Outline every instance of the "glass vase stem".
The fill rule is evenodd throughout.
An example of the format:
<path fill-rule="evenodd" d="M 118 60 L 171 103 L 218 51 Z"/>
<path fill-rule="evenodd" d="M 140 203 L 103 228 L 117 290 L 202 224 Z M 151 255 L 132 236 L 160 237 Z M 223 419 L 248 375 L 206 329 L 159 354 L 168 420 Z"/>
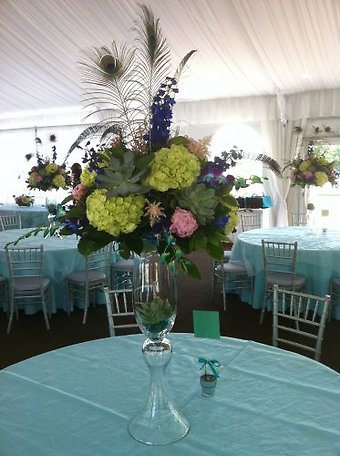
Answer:
<path fill-rule="evenodd" d="M 142 350 L 144 359 L 150 370 L 150 390 L 149 397 L 143 409 L 136 414 L 131 420 L 128 427 L 128 431 L 132 437 L 141 442 L 150 445 L 166 445 L 177 441 L 184 437 L 188 432 L 190 427 L 187 420 L 177 409 L 168 395 L 166 379 L 165 375 L 166 369 L 171 359 L 172 348 L 169 340 L 165 338 L 161 340 L 155 341 L 148 339 L 144 342 Z"/>

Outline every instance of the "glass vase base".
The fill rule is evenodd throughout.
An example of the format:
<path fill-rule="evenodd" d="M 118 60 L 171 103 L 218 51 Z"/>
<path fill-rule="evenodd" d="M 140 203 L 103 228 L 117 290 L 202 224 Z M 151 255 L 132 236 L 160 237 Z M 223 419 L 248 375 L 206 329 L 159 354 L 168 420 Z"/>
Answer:
<path fill-rule="evenodd" d="M 190 426 L 186 418 L 177 411 L 174 407 L 170 407 L 170 409 L 157 413 L 157 417 L 151 420 L 149 415 L 142 412 L 133 417 L 129 424 L 128 429 L 129 434 L 136 440 L 147 445 L 168 445 L 178 441 L 187 435 L 190 429 Z"/>

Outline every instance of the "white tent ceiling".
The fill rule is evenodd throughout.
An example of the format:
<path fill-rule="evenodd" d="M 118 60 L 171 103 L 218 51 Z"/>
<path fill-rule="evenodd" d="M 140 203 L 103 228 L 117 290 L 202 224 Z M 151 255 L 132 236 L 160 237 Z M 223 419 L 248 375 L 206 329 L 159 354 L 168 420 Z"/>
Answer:
<path fill-rule="evenodd" d="M 177 63 L 190 49 L 198 49 L 181 81 L 179 100 L 191 100 L 275 94 L 278 90 L 285 94 L 340 87 L 340 0 L 148 0 L 149 4 L 160 21 L 162 29 L 172 50 L 173 62 Z M 139 10 L 137 0 L 0 0 L 0 117 L 19 111 L 80 106 L 82 91 L 77 64 L 81 58 L 81 51 L 92 46 L 110 45 L 113 40 L 120 42 L 132 41 L 135 36 L 131 29 Z"/>

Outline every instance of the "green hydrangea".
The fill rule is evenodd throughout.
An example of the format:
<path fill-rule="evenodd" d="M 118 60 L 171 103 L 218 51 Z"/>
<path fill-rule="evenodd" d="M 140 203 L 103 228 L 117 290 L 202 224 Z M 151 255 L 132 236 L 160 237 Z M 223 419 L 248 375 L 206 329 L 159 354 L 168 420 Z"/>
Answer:
<path fill-rule="evenodd" d="M 60 175 L 57 175 L 53 178 L 52 183 L 53 185 L 57 187 L 64 188 L 66 186 L 66 182 L 64 176 Z"/>
<path fill-rule="evenodd" d="M 122 233 L 130 233 L 134 231 L 138 225 L 142 217 L 146 200 L 144 196 L 140 195 L 131 195 L 124 197 L 117 197 L 107 198 L 106 195 L 107 191 L 103 189 L 101 190 L 96 190 L 86 199 L 87 212 L 87 216 L 91 224 L 100 231 L 104 231 L 114 236 L 118 236 Z"/>
<path fill-rule="evenodd" d="M 299 168 L 303 173 L 303 171 L 307 171 L 311 165 L 311 161 L 309 160 L 304 160 L 304 162 L 303 160 L 299 166 Z"/>
<path fill-rule="evenodd" d="M 45 171 L 47 175 L 53 174 L 59 171 L 59 167 L 60 166 L 54 163 L 48 163 L 45 168 Z"/>
<path fill-rule="evenodd" d="M 38 173 L 34 172 L 32 172 L 29 176 L 28 180 L 28 184 L 32 187 L 36 187 L 37 185 L 39 176 Z"/>
<path fill-rule="evenodd" d="M 327 174 L 325 172 L 317 171 L 315 173 L 315 182 L 317 186 L 322 186 L 327 183 L 329 179 L 328 178 Z"/>
<path fill-rule="evenodd" d="M 225 227 L 225 233 L 227 234 L 231 233 L 234 228 L 235 227 L 236 227 L 239 222 L 239 215 L 238 210 L 236 207 L 235 210 L 231 210 L 228 215 L 228 222 L 226 226 Z"/>
<path fill-rule="evenodd" d="M 151 173 L 145 181 L 145 184 L 159 191 L 164 192 L 170 189 L 181 189 L 190 186 L 197 178 L 199 176 L 201 167 L 199 161 L 194 155 L 190 154 L 186 148 L 182 145 L 172 145 L 171 148 L 163 148 L 156 152 L 153 160 L 151 163 Z"/>
<path fill-rule="evenodd" d="M 80 178 L 81 183 L 85 186 L 88 187 L 92 187 L 95 182 L 96 176 L 97 178 L 97 173 L 93 171 L 89 171 L 88 167 L 85 167 L 82 172 Z"/>

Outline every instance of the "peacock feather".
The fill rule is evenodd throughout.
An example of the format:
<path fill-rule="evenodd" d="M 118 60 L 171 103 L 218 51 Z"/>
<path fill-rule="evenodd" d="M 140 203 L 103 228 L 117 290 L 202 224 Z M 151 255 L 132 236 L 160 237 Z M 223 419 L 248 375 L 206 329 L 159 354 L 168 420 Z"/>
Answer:
<path fill-rule="evenodd" d="M 84 97 L 85 105 L 91 112 L 87 117 L 97 114 L 101 117 L 101 121 L 83 131 L 69 149 L 66 160 L 74 149 L 80 146 L 83 141 L 93 136 L 100 137 L 100 141 L 108 144 L 114 135 L 119 134 L 123 143 L 128 147 L 141 151 L 141 138 L 151 130 L 151 108 L 154 98 L 171 73 L 170 50 L 158 22 L 149 6 L 141 5 L 140 17 L 135 21 L 133 30 L 137 33 L 134 47 L 127 44 L 120 46 L 114 41 L 110 47 L 103 46 L 86 52 L 84 60 L 80 65 L 85 92 Z M 174 77 L 169 79 L 177 82 L 187 62 L 195 51 L 193 50 L 186 54 L 180 63 Z M 148 136 L 148 151 L 152 150 L 150 143 L 151 135 Z"/>

